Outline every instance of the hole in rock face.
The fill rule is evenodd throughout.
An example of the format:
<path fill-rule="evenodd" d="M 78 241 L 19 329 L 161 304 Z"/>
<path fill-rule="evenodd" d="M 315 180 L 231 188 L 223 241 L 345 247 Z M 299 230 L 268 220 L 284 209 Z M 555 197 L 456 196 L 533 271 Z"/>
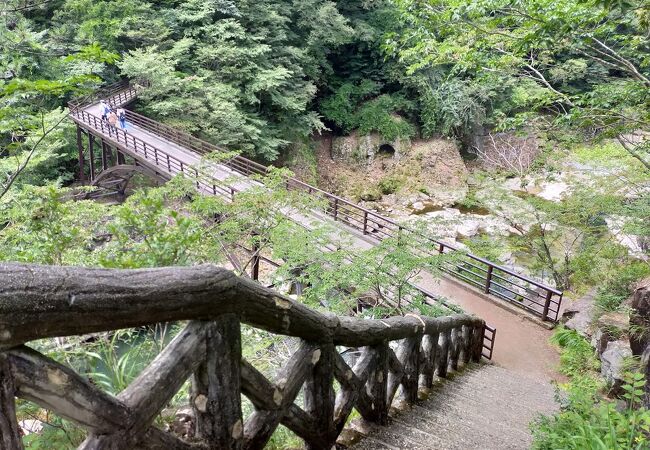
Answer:
<path fill-rule="evenodd" d="M 378 149 L 376 155 L 379 157 L 392 157 L 394 156 L 396 152 L 394 147 L 388 144 L 382 144 Z"/>

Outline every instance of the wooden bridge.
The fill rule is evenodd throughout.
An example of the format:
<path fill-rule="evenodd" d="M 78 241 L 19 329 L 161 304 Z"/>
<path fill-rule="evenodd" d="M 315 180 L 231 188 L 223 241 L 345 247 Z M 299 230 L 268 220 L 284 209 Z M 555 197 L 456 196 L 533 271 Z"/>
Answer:
<path fill-rule="evenodd" d="M 101 185 L 114 187 L 122 192 L 128 179 L 123 174 L 129 170 L 145 170 L 165 181 L 179 175 L 193 180 L 199 193 L 232 200 L 237 193 L 260 183 L 247 177 L 267 174 L 267 167 L 240 156 L 233 157 L 219 163 L 210 163 L 202 159 L 203 155 L 223 151 L 219 147 L 131 111 L 127 111 L 128 132 L 111 126 L 100 118 L 98 99 L 103 98 L 116 107 L 126 105 L 137 98 L 139 87 L 123 82 L 107 87 L 88 100 L 69 103 L 70 115 L 77 124 L 77 142 L 79 150 L 79 176 L 82 180 L 87 177 Z M 294 178 L 286 178 L 286 188 L 317 198 L 327 206 L 321 211 L 291 212 L 291 218 L 306 227 L 315 220 L 328 221 L 353 237 L 355 245 L 366 248 L 387 237 L 406 236 L 418 244 L 417 251 L 463 254 L 461 260 L 445 266 L 444 270 L 451 276 L 491 296 L 547 321 L 557 322 L 561 308 L 562 293 L 556 289 L 480 257 L 460 251 L 454 246 L 420 234 L 392 220 L 349 201 Z M 416 286 L 429 302 L 439 302 L 439 297 L 420 284 Z M 111 172 L 118 172 L 123 176 L 110 179 Z M 84 133 L 87 137 L 87 150 L 84 146 Z M 99 146 L 99 156 L 95 152 L 95 146 Z M 119 164 L 118 170 L 110 168 Z"/>

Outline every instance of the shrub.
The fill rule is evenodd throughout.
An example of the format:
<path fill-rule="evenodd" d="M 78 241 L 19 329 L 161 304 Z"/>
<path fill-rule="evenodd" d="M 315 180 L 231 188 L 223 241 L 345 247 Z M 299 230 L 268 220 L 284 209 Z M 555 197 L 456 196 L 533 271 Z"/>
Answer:
<path fill-rule="evenodd" d="M 614 311 L 618 309 L 626 298 L 628 298 L 632 291 L 632 287 L 633 283 L 649 275 L 650 273 L 650 267 L 647 263 L 640 261 L 635 261 L 616 270 L 614 274 L 610 276 L 608 282 L 603 286 L 599 290 L 595 300 L 597 306 L 604 311 Z"/>
<path fill-rule="evenodd" d="M 401 184 L 400 180 L 394 177 L 387 177 L 380 180 L 378 185 L 381 192 L 385 195 L 391 194 L 397 192 Z"/>
<path fill-rule="evenodd" d="M 597 373 L 599 363 L 589 343 L 575 331 L 559 328 L 550 340 L 561 348 L 560 372 L 568 376 L 570 381 L 565 386 L 568 396 L 561 412 L 553 416 L 542 416 L 531 425 L 534 437 L 533 448 L 541 450 L 570 449 L 580 450 L 587 449 L 601 450 L 616 449 L 645 449 L 649 447 L 648 433 L 650 429 L 650 411 L 640 406 L 644 394 L 643 389 L 645 382 L 642 373 L 626 374 L 626 383 L 623 388 L 626 407 L 622 410 L 617 408 L 615 403 L 602 398 L 598 393 L 603 384 Z"/>

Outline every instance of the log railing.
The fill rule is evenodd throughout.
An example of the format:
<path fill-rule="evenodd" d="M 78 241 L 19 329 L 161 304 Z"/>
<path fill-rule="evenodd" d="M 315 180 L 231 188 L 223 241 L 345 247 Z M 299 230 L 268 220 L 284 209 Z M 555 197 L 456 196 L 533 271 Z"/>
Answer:
<path fill-rule="evenodd" d="M 89 433 L 79 449 L 262 449 L 280 423 L 304 440 L 309 449 L 331 450 L 354 408 L 368 421 L 385 425 L 393 401 L 416 402 L 419 390 L 430 388 L 436 376 L 443 378 L 466 363 L 480 361 L 485 322 L 467 314 L 433 318 L 416 315 L 367 320 L 321 313 L 224 269 L 212 266 L 134 270 L 127 271 L 10 264 L 1 264 L 0 273 L 0 450 L 22 449 L 13 397 L 25 398 L 77 424 Z M 49 337 L 77 335 L 147 325 L 172 321 L 190 322 L 136 379 L 117 396 L 108 395 L 75 371 L 24 345 L 30 341 Z M 292 356 L 271 381 L 242 356 L 240 324 L 299 339 Z M 195 412 L 197 441 L 187 442 L 154 426 L 154 420 L 189 377 L 193 381 L 188 400 Z M 243 418 L 242 395 L 254 405 L 254 412 Z M 355 360 L 349 359 L 347 349 L 354 349 L 360 356 Z"/>

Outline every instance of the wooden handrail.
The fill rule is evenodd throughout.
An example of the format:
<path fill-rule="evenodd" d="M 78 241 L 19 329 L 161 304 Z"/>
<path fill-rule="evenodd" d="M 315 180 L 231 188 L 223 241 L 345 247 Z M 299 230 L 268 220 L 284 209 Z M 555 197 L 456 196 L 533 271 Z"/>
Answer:
<path fill-rule="evenodd" d="M 434 319 L 423 317 L 398 317 L 382 320 L 372 320 L 335 316 L 318 312 L 296 301 L 272 291 L 249 279 L 240 277 L 225 269 L 210 265 L 190 267 L 131 270 L 127 271 L 15 264 L 0 264 L 0 279 L 5 283 L 0 289 L 0 350 L 43 338 L 85 334 L 180 320 L 209 320 L 226 313 L 242 314 L 242 322 L 276 333 L 317 342 L 331 341 L 337 345 L 373 345 L 387 339 L 392 340 L 414 336 L 421 332 L 423 325 L 427 332 L 435 332 L 442 327 L 484 323 L 481 319 L 463 314 Z M 29 286 L 38 279 L 38 289 Z"/>
<path fill-rule="evenodd" d="M 210 265 L 182 268 L 113 270 L 0 263 L 0 449 L 22 449 L 13 396 L 27 399 L 85 428 L 90 433 L 79 449 L 154 448 L 194 449 L 205 448 L 234 449 L 262 449 L 281 423 L 302 438 L 310 449 L 331 450 L 354 407 L 368 421 L 386 424 L 391 403 L 398 395 L 404 402 L 417 402 L 419 388 L 431 389 L 435 376 L 443 377 L 467 363 L 480 361 L 486 324 L 479 318 L 462 314 L 440 318 L 410 315 L 373 321 L 321 313 L 229 271 Z M 118 397 L 108 395 L 73 370 L 21 344 L 35 339 L 80 334 L 180 320 L 191 321 Z M 241 322 L 277 334 L 301 338 L 300 344 L 272 382 L 241 356 Z M 196 443 L 188 443 L 153 426 L 154 419 L 193 373 L 190 403 L 196 414 Z M 242 393 L 255 405 L 255 411 L 244 419 L 241 406 Z M 337 345 L 356 349 L 360 357 L 350 362 L 337 349 Z M 299 391 L 304 390 L 304 409 L 294 403 Z"/>

